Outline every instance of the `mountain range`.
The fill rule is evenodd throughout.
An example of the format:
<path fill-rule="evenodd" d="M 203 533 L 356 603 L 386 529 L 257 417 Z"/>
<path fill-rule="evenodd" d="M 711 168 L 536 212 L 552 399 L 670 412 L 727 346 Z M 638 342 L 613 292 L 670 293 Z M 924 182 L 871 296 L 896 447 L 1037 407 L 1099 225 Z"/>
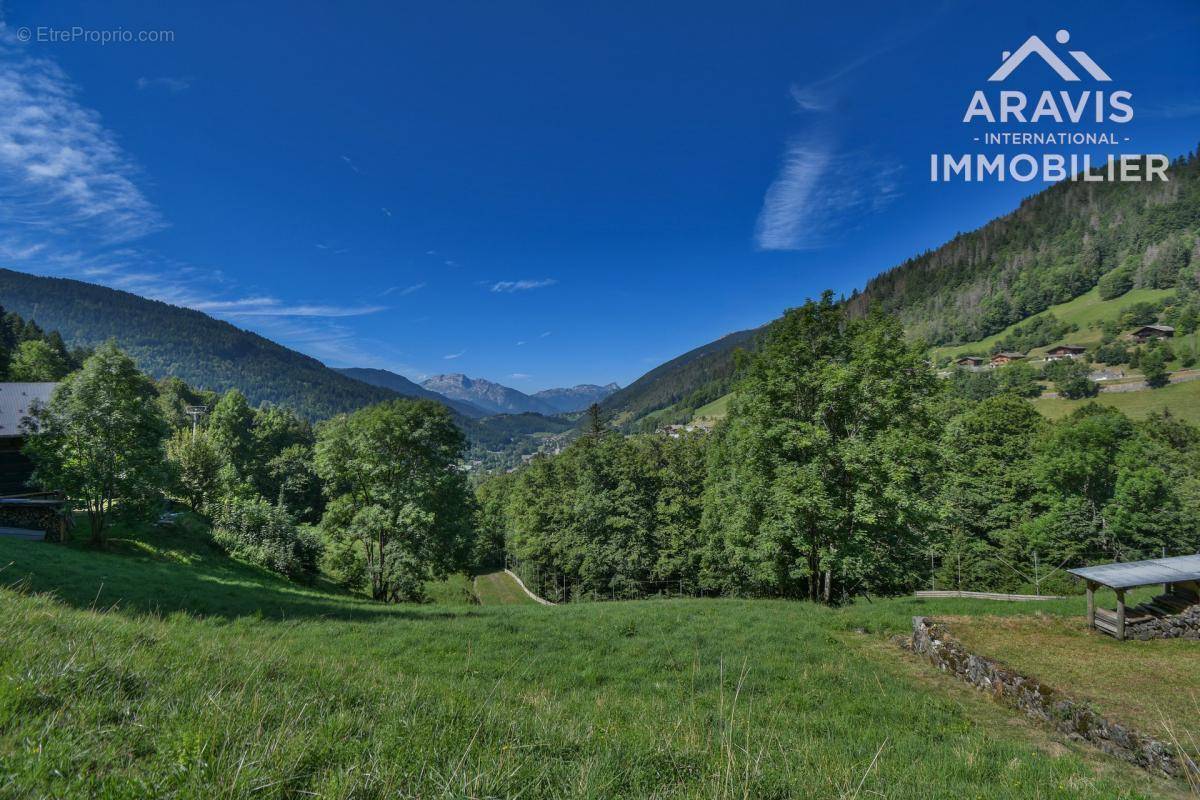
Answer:
<path fill-rule="evenodd" d="M 460 373 L 433 376 L 421 383 L 423 388 L 455 401 L 468 403 L 490 414 L 509 414 L 532 413 L 547 415 L 576 412 L 602 400 L 620 388 L 615 383 L 606 386 L 588 385 L 544 390 L 531 395 L 485 379 L 472 378 Z"/>
<path fill-rule="evenodd" d="M 404 396 L 437 400 L 469 418 L 480 418 L 493 413 L 469 402 L 448 397 L 426 388 L 399 374 L 384 369 L 366 368 L 335 368 L 335 372 L 373 386 L 388 389 Z"/>

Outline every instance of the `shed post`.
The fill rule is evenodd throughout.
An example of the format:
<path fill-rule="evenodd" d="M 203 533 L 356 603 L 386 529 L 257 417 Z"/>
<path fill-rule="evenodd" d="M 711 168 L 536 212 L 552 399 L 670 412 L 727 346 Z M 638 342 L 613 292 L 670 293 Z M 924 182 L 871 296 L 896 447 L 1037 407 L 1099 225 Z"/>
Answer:
<path fill-rule="evenodd" d="M 1087 581 L 1086 587 L 1087 607 L 1087 620 L 1088 628 L 1094 630 L 1095 626 L 1095 584 L 1091 581 Z"/>
<path fill-rule="evenodd" d="M 1119 640 L 1125 640 L 1125 623 L 1126 619 L 1125 596 L 1124 589 L 1116 589 L 1117 605 L 1116 638 Z"/>

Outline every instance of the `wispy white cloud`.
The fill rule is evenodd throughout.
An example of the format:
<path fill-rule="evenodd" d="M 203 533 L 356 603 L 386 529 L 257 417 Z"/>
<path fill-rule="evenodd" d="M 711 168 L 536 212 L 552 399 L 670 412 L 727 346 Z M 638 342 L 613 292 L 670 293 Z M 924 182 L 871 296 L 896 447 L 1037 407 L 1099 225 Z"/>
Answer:
<path fill-rule="evenodd" d="M 393 217 L 393 212 L 389 208 L 385 207 L 381 207 L 381 211 L 386 217 L 391 218 Z"/>
<path fill-rule="evenodd" d="M 490 291 L 498 293 L 510 293 L 531 290 L 550 286 L 557 283 L 556 279 L 547 278 L 538 280 L 527 279 L 521 280 L 511 280 L 499 281 L 492 284 Z"/>
<path fill-rule="evenodd" d="M 382 292 L 380 296 L 388 296 L 392 294 L 399 296 L 406 296 L 421 290 L 427 286 L 427 282 L 421 282 L 407 286 L 393 286 L 386 289 Z"/>
<path fill-rule="evenodd" d="M 856 226 L 864 214 L 878 212 L 892 203 L 899 195 L 899 167 L 872 157 L 864 151 L 836 153 L 830 141 L 817 138 L 813 140 L 795 139 L 786 149 L 778 176 L 766 191 L 756 227 L 755 240 L 760 250 L 803 250 L 824 247 L 835 241 L 839 233 Z"/>
<path fill-rule="evenodd" d="M 174 93 L 185 91 L 191 86 L 191 78 L 186 78 L 165 76 L 159 77 L 147 77 L 143 76 L 138 78 L 135 83 L 139 90 L 143 91 L 159 89 Z"/>
<path fill-rule="evenodd" d="M 539 338 L 544 338 L 548 337 L 552 335 L 552 331 L 544 331 L 546 332 L 541 333 Z"/>
<path fill-rule="evenodd" d="M 524 346 L 527 342 L 523 340 L 516 342 L 516 346 Z"/>
<path fill-rule="evenodd" d="M 458 359 L 466 353 L 466 349 L 458 352 L 445 355 L 442 357 L 446 360 L 451 360 Z"/>
<path fill-rule="evenodd" d="M 84 232 L 109 244 L 136 239 L 162 227 L 162 217 L 134 183 L 137 170 L 121 150 L 112 134 L 103 126 L 99 115 L 79 103 L 76 88 L 54 62 L 32 56 L 0 23 L 0 221 L 2 225 L 60 238 Z"/>
<path fill-rule="evenodd" d="M 347 167 L 357 174 L 361 174 L 361 170 L 353 160 L 347 155 L 342 154 L 340 157 L 343 162 L 347 165 Z"/>
<path fill-rule="evenodd" d="M 524 380 L 532 378 L 534 376 L 524 373 L 516 372 L 508 375 L 508 378 L 515 380 Z"/>
<path fill-rule="evenodd" d="M 359 316 L 376 313 L 385 309 L 385 306 L 371 305 L 348 306 L 311 304 L 288 304 L 274 297 L 246 297 L 248 298 L 198 300 L 185 304 L 191 308 L 224 317 L 321 317 L 330 318 Z"/>

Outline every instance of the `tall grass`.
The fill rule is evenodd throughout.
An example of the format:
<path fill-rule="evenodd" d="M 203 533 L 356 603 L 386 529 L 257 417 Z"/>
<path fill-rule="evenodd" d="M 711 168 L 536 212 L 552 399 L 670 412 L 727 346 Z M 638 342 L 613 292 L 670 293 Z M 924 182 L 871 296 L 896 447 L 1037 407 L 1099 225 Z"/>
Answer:
<path fill-rule="evenodd" d="M 442 605 L 382 607 L 317 587 L 300 587 L 204 551 L 202 540 L 183 532 L 124 542 L 116 554 L 0 539 L 0 583 L 23 582 L 0 592 L 0 797 L 301 797 L 956 798 L 1155 797 L 1183 790 L 1014 722 L 1012 714 L 901 655 L 882 633 L 903 628 L 912 607 L 885 603 L 839 611 L 790 602 L 698 600 L 584 604 L 566 607 Z M 879 620 L 879 635 L 857 633 L 868 620 Z"/>

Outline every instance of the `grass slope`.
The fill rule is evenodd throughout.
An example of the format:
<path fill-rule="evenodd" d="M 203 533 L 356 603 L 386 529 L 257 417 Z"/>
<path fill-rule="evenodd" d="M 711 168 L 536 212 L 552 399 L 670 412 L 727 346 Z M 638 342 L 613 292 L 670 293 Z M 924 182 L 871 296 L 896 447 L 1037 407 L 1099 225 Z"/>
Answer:
<path fill-rule="evenodd" d="M 1069 688 L 1073 695 L 1089 701 L 1100 713 L 1187 749 L 1194 756 L 1198 749 L 1196 721 L 1200 707 L 1200 680 L 1200 650 L 1193 641 L 1167 640 L 1140 642 L 1133 648 L 1110 637 L 1089 633 L 1084 616 L 1023 618 L 998 620 L 985 617 L 960 617 L 948 620 L 951 632 L 974 651 L 996 659 L 1026 675 L 1035 677 L 1052 686 Z"/>
<path fill-rule="evenodd" d="M 1193 380 L 1156 389 L 1148 389 L 1131 392 L 1103 392 L 1094 398 L 1082 400 L 1072 400 L 1057 398 L 1034 400 L 1034 407 L 1045 416 L 1051 419 L 1059 419 L 1091 401 L 1118 409 L 1132 418 L 1141 419 L 1154 412 L 1166 410 L 1172 414 L 1195 424 L 1200 424 L 1200 380 Z"/>
<path fill-rule="evenodd" d="M 802 603 L 710 600 L 583 604 L 549 609 L 536 606 L 377 606 L 318 587 L 301 588 L 216 556 L 195 530 L 128 536 L 113 553 L 0 538 L 1 583 L 22 579 L 24 588 L 0 591 L 0 795 L 76 797 L 614 797 L 803 798 L 858 797 L 1119 798 L 1171 796 L 1182 789 L 1049 735 L 901 653 L 882 635 L 906 629 L 911 613 L 965 613 L 972 601 L 889 601 L 834 611 Z M 1047 613 L 1079 613 L 1079 600 L 1043 604 Z"/>
<path fill-rule="evenodd" d="M 478 576 L 474 581 L 474 592 L 480 604 L 488 606 L 495 605 L 534 605 L 535 601 L 527 595 L 511 576 L 502 571 Z"/>
<path fill-rule="evenodd" d="M 1067 302 L 1053 306 L 980 341 L 957 346 L 936 348 L 931 351 L 931 356 L 935 362 L 946 356 L 953 357 L 966 354 L 988 354 L 993 346 L 1011 334 L 1014 328 L 1035 319 L 1051 314 L 1063 322 L 1076 324 L 1078 330 L 1069 334 L 1061 341 L 1033 350 L 1032 354 L 1042 354 L 1052 346 L 1063 343 L 1090 345 L 1099 343 L 1101 337 L 1100 324 L 1105 321 L 1118 318 L 1123 310 L 1137 303 L 1157 301 L 1174 293 L 1174 289 L 1134 289 L 1119 297 L 1108 300 L 1101 300 L 1097 287 Z"/>

